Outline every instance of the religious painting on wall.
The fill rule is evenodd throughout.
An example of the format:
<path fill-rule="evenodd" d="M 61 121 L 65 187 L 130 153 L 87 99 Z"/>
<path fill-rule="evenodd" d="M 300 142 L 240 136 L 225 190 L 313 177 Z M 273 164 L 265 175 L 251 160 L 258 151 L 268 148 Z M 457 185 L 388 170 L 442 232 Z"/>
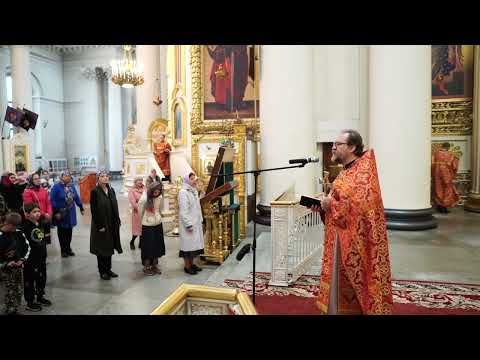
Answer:
<path fill-rule="evenodd" d="M 466 98 L 472 98 L 473 94 L 473 45 L 432 45 L 432 100 L 442 100 Z"/>
<path fill-rule="evenodd" d="M 257 45 L 204 45 L 202 51 L 203 63 L 203 112 L 205 120 L 242 119 L 249 119 L 256 118 L 259 112 L 258 89 L 258 78 L 259 72 L 255 55 Z"/>
<path fill-rule="evenodd" d="M 186 115 L 183 107 L 181 103 L 177 102 L 173 107 L 173 145 L 186 145 Z"/>
<path fill-rule="evenodd" d="M 204 166 L 203 169 L 203 173 L 206 175 L 210 176 L 212 173 L 213 168 L 215 163 L 216 157 L 216 156 L 209 155 L 208 157 L 207 155 L 203 161 Z"/>
<path fill-rule="evenodd" d="M 20 172 L 29 171 L 28 160 L 28 145 L 15 145 L 14 150 L 15 172 Z"/>

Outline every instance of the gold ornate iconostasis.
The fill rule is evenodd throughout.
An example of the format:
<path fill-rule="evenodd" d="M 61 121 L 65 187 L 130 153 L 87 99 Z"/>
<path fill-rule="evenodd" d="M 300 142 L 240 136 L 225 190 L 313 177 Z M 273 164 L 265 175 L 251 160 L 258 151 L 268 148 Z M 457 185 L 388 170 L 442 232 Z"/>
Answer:
<path fill-rule="evenodd" d="M 472 154 L 473 101 L 474 50 L 472 45 L 432 45 L 432 153 L 444 142 L 448 142 L 451 146 L 450 150 L 454 152 L 459 159 L 459 167 L 455 182 L 462 204 L 471 188 L 472 180 L 471 162 Z"/>
<path fill-rule="evenodd" d="M 222 142 L 233 142 L 235 151 L 234 160 L 234 172 L 242 172 L 247 170 L 247 139 L 258 141 L 260 128 L 258 114 L 260 105 L 258 101 L 259 57 L 259 45 L 192 45 L 189 49 L 189 69 L 191 84 L 191 94 L 190 125 L 192 168 L 196 171 L 204 184 L 208 183 L 211 170 L 216 158 L 218 150 Z M 240 205 L 240 238 L 244 238 L 247 215 L 247 176 L 238 174 L 235 178 L 240 184 L 235 190 L 235 197 Z"/>

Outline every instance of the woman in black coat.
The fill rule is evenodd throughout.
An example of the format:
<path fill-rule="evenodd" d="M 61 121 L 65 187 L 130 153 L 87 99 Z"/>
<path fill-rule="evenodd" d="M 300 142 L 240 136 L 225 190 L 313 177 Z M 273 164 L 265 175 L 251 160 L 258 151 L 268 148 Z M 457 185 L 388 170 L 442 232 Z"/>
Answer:
<path fill-rule="evenodd" d="M 107 171 L 102 171 L 97 174 L 97 187 L 91 191 L 90 198 L 90 204 L 92 216 L 90 243 L 90 253 L 97 255 L 99 273 L 101 278 L 105 280 L 109 280 L 113 277 L 119 276 L 111 270 L 112 266 L 112 256 L 115 250 L 120 254 L 123 252 L 120 241 L 120 227 L 121 223 L 119 215 L 118 205 L 114 189 L 109 184 L 109 176 Z"/>

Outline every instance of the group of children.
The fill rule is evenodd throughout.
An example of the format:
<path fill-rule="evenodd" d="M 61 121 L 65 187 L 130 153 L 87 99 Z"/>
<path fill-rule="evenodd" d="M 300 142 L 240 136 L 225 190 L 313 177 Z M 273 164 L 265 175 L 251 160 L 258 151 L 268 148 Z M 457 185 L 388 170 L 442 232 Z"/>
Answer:
<path fill-rule="evenodd" d="M 23 208 L 25 216 L 24 221 L 18 212 L 10 212 L 2 216 L 0 220 L 0 275 L 1 279 L 0 283 L 5 289 L 5 311 L 8 316 L 18 314 L 18 310 L 21 304 L 22 292 L 27 304 L 26 309 L 30 311 L 41 311 L 43 306 L 49 306 L 53 303 L 44 297 L 47 274 L 46 270 L 47 248 L 47 243 L 44 232 L 44 228 L 40 222 L 41 212 L 38 203 L 26 203 Z"/>

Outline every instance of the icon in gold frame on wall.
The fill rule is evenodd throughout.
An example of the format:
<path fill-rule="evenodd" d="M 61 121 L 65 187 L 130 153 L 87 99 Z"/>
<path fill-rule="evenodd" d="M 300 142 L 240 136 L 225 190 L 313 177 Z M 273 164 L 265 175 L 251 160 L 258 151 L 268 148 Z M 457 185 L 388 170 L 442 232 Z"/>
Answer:
<path fill-rule="evenodd" d="M 15 172 L 29 172 L 29 164 L 28 145 L 24 144 L 26 145 L 15 145 L 14 148 L 14 156 L 15 168 Z"/>
<path fill-rule="evenodd" d="M 207 156 L 203 161 L 203 174 L 206 176 L 210 176 L 212 173 L 213 168 L 215 163 L 216 157 L 217 156 Z"/>
<path fill-rule="evenodd" d="M 205 120 L 237 119 L 237 114 L 239 119 L 248 119 L 255 118 L 259 111 L 258 90 L 257 82 L 258 84 L 258 68 L 255 54 L 257 45 L 202 45 L 203 81 L 203 112 Z"/>
<path fill-rule="evenodd" d="M 432 45 L 432 67 L 431 71 L 432 83 L 432 100 L 443 100 L 463 98 L 472 98 L 473 94 L 473 45 Z"/>
<path fill-rule="evenodd" d="M 173 145 L 177 146 L 180 145 L 186 145 L 186 125 L 187 119 L 186 108 L 183 100 L 178 97 L 172 107 L 172 118 L 173 127 L 172 131 L 173 137 Z"/>

